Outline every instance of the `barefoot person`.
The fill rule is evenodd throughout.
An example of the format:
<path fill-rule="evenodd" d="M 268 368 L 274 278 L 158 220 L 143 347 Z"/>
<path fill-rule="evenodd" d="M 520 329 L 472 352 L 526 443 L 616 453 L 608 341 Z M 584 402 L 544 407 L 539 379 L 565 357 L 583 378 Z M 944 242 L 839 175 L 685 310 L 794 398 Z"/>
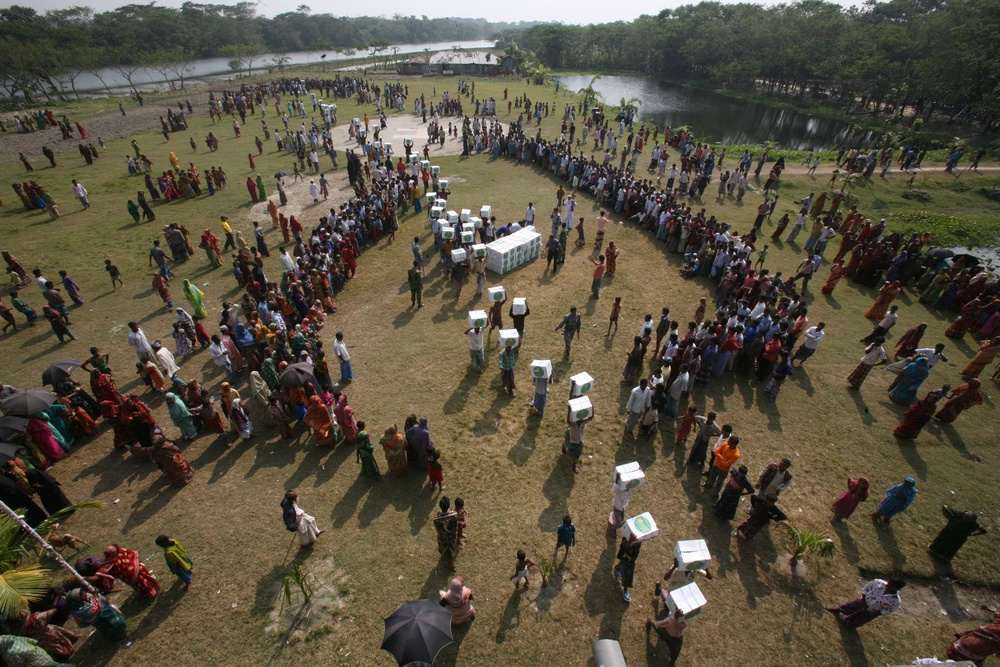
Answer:
<path fill-rule="evenodd" d="M 187 591 L 191 585 L 193 570 L 193 563 L 188 556 L 185 548 L 177 541 L 168 537 L 167 535 L 159 535 L 154 542 L 164 550 L 164 555 L 168 569 L 180 579 L 183 583 L 182 590 Z"/>

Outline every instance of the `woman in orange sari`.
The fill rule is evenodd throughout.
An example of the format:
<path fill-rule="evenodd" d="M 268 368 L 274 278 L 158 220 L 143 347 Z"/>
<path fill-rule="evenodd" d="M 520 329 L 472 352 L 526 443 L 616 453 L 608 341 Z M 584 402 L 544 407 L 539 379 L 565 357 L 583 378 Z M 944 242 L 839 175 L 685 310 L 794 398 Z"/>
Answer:
<path fill-rule="evenodd" d="M 131 587 L 142 597 L 153 598 L 159 593 L 160 585 L 152 573 L 141 561 L 139 554 L 135 551 L 112 544 L 105 549 L 103 562 L 98 569 L 100 573 L 110 575 L 122 581 Z"/>
<path fill-rule="evenodd" d="M 303 418 L 303 422 L 312 429 L 312 433 L 316 440 L 316 444 L 320 446 L 330 446 L 335 444 L 334 430 L 331 416 L 326 406 L 318 395 L 313 395 L 309 400 L 309 406 Z"/>
<path fill-rule="evenodd" d="M 894 281 L 890 284 L 887 280 L 880 290 L 879 296 L 871 307 L 865 314 L 866 318 L 878 321 L 883 318 L 888 310 L 891 303 L 895 300 L 902 290 L 899 281 Z"/>
<path fill-rule="evenodd" d="M 828 295 L 832 294 L 836 286 L 846 273 L 846 270 L 842 261 L 836 261 L 831 267 L 829 276 L 822 288 L 821 291 L 824 295 Z"/>
<path fill-rule="evenodd" d="M 397 432 L 397 428 L 394 424 L 386 429 L 380 443 L 383 447 L 385 456 L 388 466 L 387 476 L 400 476 L 407 472 L 407 461 L 406 452 L 407 446 L 405 438 Z"/>
<path fill-rule="evenodd" d="M 980 308 L 980 300 L 977 298 L 970 301 L 963 306 L 957 319 L 946 329 L 945 334 L 948 337 L 961 339 L 970 328 L 977 322 Z"/>

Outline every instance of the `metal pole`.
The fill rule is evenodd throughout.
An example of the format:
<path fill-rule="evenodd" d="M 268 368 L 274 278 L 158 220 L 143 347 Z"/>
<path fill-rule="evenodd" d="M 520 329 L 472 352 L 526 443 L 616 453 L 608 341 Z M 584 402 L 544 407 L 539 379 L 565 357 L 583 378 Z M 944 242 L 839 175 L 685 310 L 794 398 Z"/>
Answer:
<path fill-rule="evenodd" d="M 61 567 L 69 570 L 80 585 L 92 594 L 98 594 L 98 591 L 77 572 L 48 542 L 29 525 L 25 522 L 21 516 L 4 503 L 0 501 L 0 511 L 11 518 L 38 543 L 47 554 L 59 563 Z"/>

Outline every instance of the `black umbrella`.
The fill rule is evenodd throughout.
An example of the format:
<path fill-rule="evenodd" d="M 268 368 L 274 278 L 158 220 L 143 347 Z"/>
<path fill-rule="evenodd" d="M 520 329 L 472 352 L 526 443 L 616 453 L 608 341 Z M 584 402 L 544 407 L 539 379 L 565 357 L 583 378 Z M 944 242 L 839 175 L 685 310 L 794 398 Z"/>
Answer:
<path fill-rule="evenodd" d="M 28 416 L 46 409 L 55 402 L 55 396 L 50 392 L 43 390 L 27 390 L 18 392 L 0 402 L 0 409 L 6 415 Z"/>
<path fill-rule="evenodd" d="M 288 366 L 283 370 L 279 378 L 279 383 L 283 386 L 300 386 L 309 382 L 318 383 L 314 375 L 313 365 L 305 363 L 296 363 Z"/>
<path fill-rule="evenodd" d="M 28 418 L 14 415 L 0 417 L 0 439 L 7 440 L 16 439 L 27 431 Z"/>
<path fill-rule="evenodd" d="M 973 255 L 966 253 L 956 254 L 952 257 L 953 265 L 957 262 L 964 261 L 964 266 L 976 266 L 980 264 L 980 259 Z"/>
<path fill-rule="evenodd" d="M 16 453 L 18 449 L 18 446 L 4 442 L 0 442 L 0 466 L 4 465 L 8 462 L 16 457 Z"/>
<path fill-rule="evenodd" d="M 80 367 L 80 362 L 73 360 L 63 360 L 53 364 L 44 371 L 42 375 L 42 379 L 43 385 L 48 385 L 53 386 L 67 379 L 76 368 Z"/>
<path fill-rule="evenodd" d="M 955 252 L 948 248 L 933 248 L 926 253 L 927 258 L 928 257 L 946 259 L 954 256 Z"/>
<path fill-rule="evenodd" d="M 403 603 L 397 610 L 384 621 L 385 631 L 381 648 L 393 655 L 401 667 L 414 662 L 433 663 L 440 650 L 453 641 L 451 618 L 451 614 L 438 603 L 432 600 L 422 599 Z"/>
<path fill-rule="evenodd" d="M 280 178 L 287 177 L 288 173 L 287 172 L 279 171 L 274 174 L 274 178 Z"/>

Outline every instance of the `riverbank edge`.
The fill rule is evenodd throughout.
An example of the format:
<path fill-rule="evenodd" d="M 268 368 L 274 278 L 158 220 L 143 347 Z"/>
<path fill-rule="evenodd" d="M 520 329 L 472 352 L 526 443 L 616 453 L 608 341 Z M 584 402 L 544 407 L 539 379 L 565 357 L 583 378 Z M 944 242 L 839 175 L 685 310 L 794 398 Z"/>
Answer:
<path fill-rule="evenodd" d="M 745 91 L 739 91 L 717 85 L 719 84 L 689 80 L 672 80 L 634 71 L 620 70 L 594 71 L 572 70 L 560 70 L 551 74 L 554 79 L 562 75 L 589 76 L 597 75 L 646 77 L 658 84 L 665 84 L 700 91 L 708 91 L 734 100 L 758 103 L 775 109 L 793 111 L 809 115 L 820 119 L 844 122 L 857 129 L 873 132 L 882 135 L 891 132 L 899 134 L 905 131 L 889 121 L 888 115 L 880 122 L 874 122 L 845 114 L 828 104 L 807 99 L 799 102 L 783 97 L 776 97 Z M 934 149 L 928 152 L 947 151 L 948 145 L 953 145 L 956 134 L 922 131 L 921 136 L 934 144 Z M 1000 159 L 1000 139 L 995 138 L 986 142 L 987 157 L 994 160 Z M 796 151 L 781 149 L 786 156 L 796 157 L 800 155 L 804 156 L 808 151 Z M 978 146 L 984 143 L 967 137 L 960 137 L 965 143 Z M 942 152 L 941 159 L 946 156 Z"/>

